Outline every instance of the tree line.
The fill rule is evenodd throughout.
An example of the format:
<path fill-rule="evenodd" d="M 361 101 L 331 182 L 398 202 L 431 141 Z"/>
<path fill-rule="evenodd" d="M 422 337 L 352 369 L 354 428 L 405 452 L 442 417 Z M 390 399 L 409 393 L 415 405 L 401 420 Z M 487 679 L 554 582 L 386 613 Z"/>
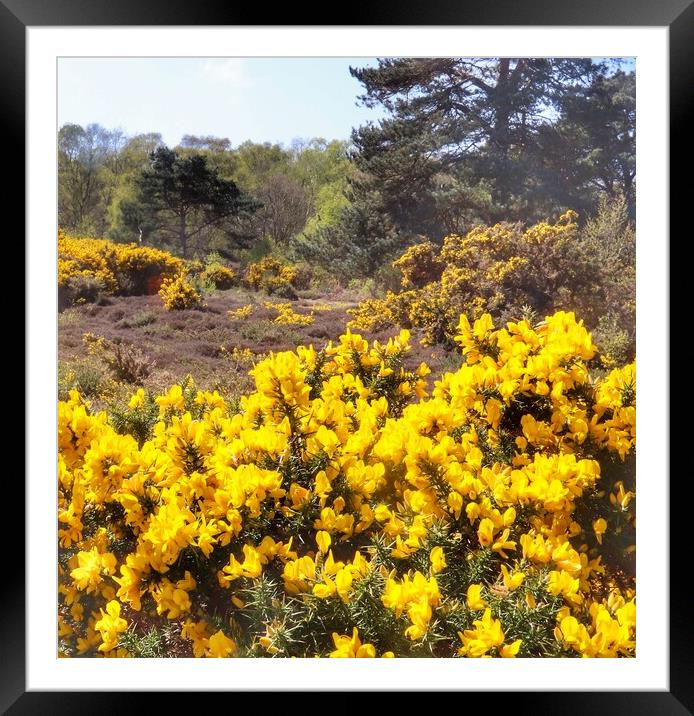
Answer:
<path fill-rule="evenodd" d="M 94 123 L 84 127 L 69 123 L 60 128 L 58 136 L 59 222 L 64 230 L 76 234 L 108 237 L 114 241 L 135 242 L 166 248 L 187 258 L 217 251 L 231 258 L 237 250 L 268 242 L 283 249 L 299 231 L 312 232 L 334 220 L 345 199 L 348 157 L 345 142 L 316 139 L 294 141 L 289 148 L 278 144 L 245 142 L 233 149 L 228 139 L 185 135 L 178 146 L 169 149 L 158 132 L 127 137 L 121 130 L 108 130 Z"/>
<path fill-rule="evenodd" d="M 275 251 L 331 267 L 337 273 L 354 276 L 373 274 L 409 245 L 426 238 L 438 244 L 447 233 L 464 233 L 476 224 L 508 220 L 528 223 L 555 216 L 572 207 L 586 221 L 604 198 L 623 197 L 632 220 L 635 214 L 635 72 L 621 61 L 561 58 L 393 58 L 379 60 L 377 67 L 349 68 L 364 88 L 359 100 L 368 107 L 384 107 L 386 118 L 354 129 L 349 141 L 299 140 L 288 146 L 247 142 L 234 147 L 228 138 L 185 136 L 177 147 L 167 148 L 158 133 L 130 136 L 95 125 L 65 125 L 59 129 L 59 221 L 64 230 L 165 247 L 186 257 L 216 250 L 231 257 L 241 249 Z"/>

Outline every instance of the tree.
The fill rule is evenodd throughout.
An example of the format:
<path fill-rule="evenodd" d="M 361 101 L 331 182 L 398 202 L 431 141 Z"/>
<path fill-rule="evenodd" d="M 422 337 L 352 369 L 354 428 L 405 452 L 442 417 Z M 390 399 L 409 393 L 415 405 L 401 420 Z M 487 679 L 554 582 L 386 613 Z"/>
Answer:
<path fill-rule="evenodd" d="M 67 229 L 88 232 L 94 228 L 94 216 L 100 200 L 100 190 L 102 186 L 100 171 L 108 150 L 111 134 L 98 124 L 90 124 L 85 128 L 76 124 L 65 124 L 60 129 L 58 135 L 59 214 L 62 226 Z"/>
<path fill-rule="evenodd" d="M 107 235 L 118 240 L 124 232 L 120 222 L 120 201 L 133 194 L 131 189 L 133 177 L 147 164 L 149 153 L 163 143 L 159 134 L 139 135 L 129 139 L 120 129 L 107 130 L 96 123 L 84 127 L 74 124 L 64 124 L 58 132 L 58 189 L 60 226 L 70 231 L 100 236 Z"/>
<path fill-rule="evenodd" d="M 142 171 L 149 167 L 151 153 L 165 144 L 160 133 L 145 133 L 129 137 L 118 153 L 117 159 L 118 167 L 117 183 L 113 190 L 110 201 L 106 209 L 107 235 L 111 240 L 129 242 L 134 240 L 141 241 L 143 235 L 148 234 L 155 228 L 154 224 L 148 227 L 144 216 L 135 216 L 141 209 L 136 202 L 137 187 L 136 182 Z"/>
<path fill-rule="evenodd" d="M 380 105 L 388 111 L 388 117 L 377 124 L 370 123 L 353 131 L 352 139 L 355 147 L 353 158 L 364 179 L 362 188 L 353 190 L 356 198 L 370 187 L 379 192 L 383 208 L 405 240 L 420 232 L 436 239 L 470 221 L 533 220 L 544 216 L 551 207 L 549 192 L 543 193 L 542 174 L 536 171 L 538 130 L 555 122 L 563 96 L 573 88 L 588 86 L 595 77 L 606 72 L 604 65 L 585 59 L 507 58 L 400 58 L 379 60 L 377 67 L 349 68 L 352 75 L 365 85 L 361 101 L 368 107 Z M 461 212 L 465 221 L 456 220 Z"/>
<path fill-rule="evenodd" d="M 244 189 L 237 180 L 237 172 L 238 158 L 232 147 L 231 142 L 228 138 L 209 136 L 184 135 L 180 143 L 175 149 L 180 156 L 185 157 L 196 155 L 204 155 L 207 160 L 208 167 L 217 172 L 221 178 L 234 181 L 240 189 Z"/>
<path fill-rule="evenodd" d="M 228 138 L 186 135 L 173 150 L 177 158 L 173 165 L 165 168 L 164 153 L 153 163 L 152 154 L 165 147 L 161 135 L 152 132 L 128 137 L 119 129 L 107 130 L 97 125 L 66 125 L 60 129 L 59 168 L 60 225 L 69 231 L 107 237 L 118 242 L 146 241 L 169 245 L 180 252 L 185 239 L 186 251 L 213 250 L 233 259 L 237 250 L 262 237 L 270 237 L 282 245 L 282 250 L 289 255 L 299 232 L 309 230 L 312 234 L 336 222 L 345 203 L 346 176 L 351 166 L 346 151 L 346 143 L 321 139 L 295 140 L 289 149 L 279 144 L 245 142 L 235 149 Z M 184 239 L 180 239 L 180 226 L 174 219 L 178 211 L 167 206 L 155 186 L 170 170 L 175 174 L 184 167 L 200 166 L 203 158 L 207 177 L 217 177 L 219 187 L 233 184 L 240 193 L 241 209 L 237 215 L 217 199 L 208 204 L 189 201 Z M 250 201 L 249 196 L 262 200 L 266 207 L 256 215 L 251 209 L 261 207 L 260 201 Z"/>
<path fill-rule="evenodd" d="M 182 137 L 180 145 L 183 148 L 194 149 L 198 151 L 223 152 L 231 150 L 231 141 L 227 138 L 220 138 L 212 136 L 199 136 L 186 134 Z"/>
<path fill-rule="evenodd" d="M 321 188 L 328 184 L 341 183 L 345 178 L 349 161 L 347 154 L 347 142 L 337 140 L 327 141 L 321 137 L 309 140 L 293 140 L 291 147 L 293 160 L 290 170 L 290 174 L 309 190 L 314 199 Z"/>
<path fill-rule="evenodd" d="M 618 71 L 609 76 L 596 76 L 590 84 L 574 86 L 562 96 L 558 104 L 560 116 L 556 123 L 542 128 L 538 140 L 538 154 L 541 163 L 548 174 L 548 184 L 559 202 L 592 212 L 598 204 L 602 194 L 612 199 L 621 196 L 625 197 L 630 217 L 635 217 L 635 179 L 636 173 L 635 150 L 635 73 Z"/>
<path fill-rule="evenodd" d="M 316 222 L 310 234 L 302 236 L 296 247 L 297 253 L 302 259 L 328 266 L 336 274 L 346 279 L 373 274 L 399 254 L 404 241 L 384 205 L 381 194 L 364 175 L 353 180 L 344 195 L 344 202 L 335 201 L 333 209 L 339 212 L 339 221 Z"/>
<path fill-rule="evenodd" d="M 124 220 L 133 228 L 146 231 L 150 238 L 175 247 L 184 258 L 188 257 L 192 241 L 202 241 L 206 230 L 224 225 L 227 221 L 244 213 L 251 213 L 258 208 L 258 204 L 242 193 L 233 181 L 223 179 L 208 166 L 206 156 L 196 154 L 182 158 L 177 152 L 166 147 L 159 147 L 151 155 L 150 167 L 142 171 L 136 182 L 137 190 L 134 200 L 123 205 Z M 234 235 L 230 229 L 230 238 Z"/>
<path fill-rule="evenodd" d="M 278 144 L 264 143 L 255 143 L 247 141 L 237 147 L 235 151 L 237 161 L 234 175 L 236 183 L 246 191 L 252 193 L 258 190 L 269 176 L 282 173 L 287 173 L 292 160 L 291 152 Z"/>
<path fill-rule="evenodd" d="M 269 176 L 257 193 L 258 198 L 262 204 L 262 208 L 256 214 L 257 221 L 262 235 L 271 237 L 275 242 L 281 245 L 286 245 L 292 237 L 303 229 L 312 212 L 312 204 L 310 196 L 299 182 L 285 175 L 278 174 Z"/>

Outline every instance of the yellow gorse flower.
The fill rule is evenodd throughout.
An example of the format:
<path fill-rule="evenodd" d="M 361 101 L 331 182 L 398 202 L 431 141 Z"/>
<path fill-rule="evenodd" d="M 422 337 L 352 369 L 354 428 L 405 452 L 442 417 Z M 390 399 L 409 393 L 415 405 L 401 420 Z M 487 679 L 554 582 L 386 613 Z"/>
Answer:
<path fill-rule="evenodd" d="M 77 278 L 90 278 L 98 280 L 107 293 L 118 294 L 126 290 L 131 293 L 155 294 L 163 278 L 173 278 L 182 272 L 185 266 L 183 260 L 163 251 L 150 247 L 118 243 L 102 239 L 72 237 L 59 230 L 58 237 L 58 284 L 59 290 L 69 289 L 70 282 Z"/>
<path fill-rule="evenodd" d="M 439 652 L 470 657 L 533 655 L 532 633 L 519 633 L 504 614 L 518 608 L 530 623 L 543 625 L 543 648 L 553 640 L 558 653 L 592 656 L 633 656 L 635 647 L 635 595 L 631 586 L 617 588 L 609 555 L 614 532 L 633 528 L 635 488 L 626 475 L 615 481 L 600 474 L 603 459 L 625 464 L 635 445 L 634 369 L 619 368 L 596 380 L 587 366 L 596 353 L 590 335 L 572 313 L 558 312 L 534 326 L 523 320 L 496 329 L 490 317 L 459 318 L 457 336 L 465 361 L 427 386 L 427 368 L 405 369 L 411 342 L 408 331 L 379 344 L 350 331 L 333 344 L 269 354 L 251 369 L 256 388 L 232 407 L 220 394 L 175 384 L 155 398 L 160 413 L 146 441 L 116 431 L 105 413 L 95 413 L 76 391 L 58 405 L 59 636 L 64 654 L 131 653 L 140 623 L 167 622 L 193 656 L 307 655 L 293 635 L 305 622 L 283 622 L 282 614 L 341 614 L 348 627 L 321 636 L 320 655 L 373 656 L 382 649 L 408 655 Z M 362 613 L 376 614 L 396 632 L 387 643 L 375 622 L 357 621 Z M 249 636 L 240 636 L 258 610 L 260 592 L 266 620 Z M 154 399 L 137 390 L 127 409 L 137 411 Z"/>
<path fill-rule="evenodd" d="M 177 276 L 172 278 L 165 278 L 162 283 L 159 292 L 166 310 L 183 310 L 200 306 L 202 302 L 202 298 L 199 292 L 193 285 L 183 272 Z"/>
<path fill-rule="evenodd" d="M 376 649 L 372 644 L 362 643 L 359 637 L 357 628 L 354 628 L 351 637 L 333 633 L 332 636 L 335 646 L 335 650 L 328 655 L 332 658 L 372 658 L 376 657 Z M 384 652 L 381 657 L 393 657 L 393 652 Z"/>
<path fill-rule="evenodd" d="M 113 650 L 117 646 L 120 634 L 124 632 L 127 628 L 127 624 L 126 620 L 120 617 L 121 608 L 118 601 L 112 600 L 106 606 L 106 612 L 100 609 L 101 619 L 95 623 L 94 628 L 101 634 L 102 644 L 98 647 L 99 651 L 107 652 Z"/>

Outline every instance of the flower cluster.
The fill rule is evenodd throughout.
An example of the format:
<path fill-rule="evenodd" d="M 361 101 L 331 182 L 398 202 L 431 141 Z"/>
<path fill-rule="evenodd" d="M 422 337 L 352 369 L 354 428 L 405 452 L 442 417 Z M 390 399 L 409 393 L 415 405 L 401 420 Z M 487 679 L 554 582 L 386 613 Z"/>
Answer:
<path fill-rule="evenodd" d="M 429 241 L 410 246 L 399 259 L 393 262 L 393 267 L 398 269 L 401 273 L 401 284 L 403 289 L 420 288 L 440 278 L 444 268 L 443 262 L 437 254 L 437 247 Z"/>
<path fill-rule="evenodd" d="M 301 314 L 292 310 L 292 303 L 277 303 L 269 301 L 264 301 L 264 307 L 271 310 L 277 311 L 277 315 L 273 320 L 274 323 L 290 325 L 294 325 L 307 326 L 313 324 L 314 320 L 313 313 L 309 314 Z"/>
<path fill-rule="evenodd" d="M 237 274 L 233 269 L 218 263 L 212 263 L 205 268 L 200 274 L 200 280 L 206 284 L 211 284 L 215 288 L 221 290 L 226 290 L 233 287 L 237 281 Z"/>
<path fill-rule="evenodd" d="M 534 325 L 522 320 L 497 329 L 488 314 L 473 322 L 461 315 L 455 335 L 465 361 L 428 387 L 428 366 L 409 367 L 409 332 L 373 345 L 351 331 L 319 351 L 310 346 L 268 355 L 251 370 L 256 389 L 232 409 L 219 394 L 176 385 L 151 401 L 159 417 L 148 435 L 119 434 L 104 413 L 93 414 L 77 391 L 58 407 L 59 634 L 61 655 L 143 656 L 152 633 L 166 634 L 169 654 L 204 657 L 259 656 L 401 657 L 633 656 L 635 652 L 635 599 L 633 562 L 635 369 L 632 364 L 597 380 L 590 373 L 598 358 L 589 333 L 573 314 L 559 312 Z M 131 399 L 131 410 L 140 410 L 149 398 L 140 390 Z"/>
<path fill-rule="evenodd" d="M 392 265 L 401 272 L 401 292 L 388 291 L 383 298 L 368 299 L 349 311 L 354 317 L 349 326 L 356 330 L 381 330 L 391 325 L 424 329 L 426 344 L 439 343 L 454 347 L 456 326 L 460 313 L 469 311 L 474 319 L 487 312 L 504 321 L 513 319 L 522 307 L 540 315 L 569 307 L 577 309 L 597 327 L 601 316 L 614 310 L 614 296 L 603 295 L 609 282 L 598 277 L 578 228 L 576 212 L 569 210 L 554 223 L 541 222 L 524 229 L 519 224 L 501 223 L 491 226 L 477 226 L 465 235 L 447 235 L 439 248 L 429 241 L 409 247 Z"/>
<path fill-rule="evenodd" d="M 162 283 L 159 292 L 166 310 L 182 310 L 199 307 L 202 303 L 202 299 L 201 295 L 194 285 L 190 282 L 185 274 L 182 273 L 172 278 L 165 278 Z"/>
<path fill-rule="evenodd" d="M 245 282 L 248 287 L 257 290 L 262 290 L 269 294 L 275 294 L 289 298 L 295 297 L 293 286 L 297 278 L 297 272 L 293 267 L 272 256 L 266 256 L 259 261 L 248 266 L 245 276 Z"/>
<path fill-rule="evenodd" d="M 97 281 L 105 293 L 120 295 L 139 294 L 154 294 L 158 291 L 163 279 L 167 277 L 174 277 L 183 270 L 184 264 L 182 260 L 164 251 L 134 244 L 119 244 L 103 239 L 70 237 L 59 230 L 58 237 L 58 284 L 59 292 L 74 292 L 75 283 L 89 279 Z"/>
<path fill-rule="evenodd" d="M 253 314 L 254 308 L 254 304 L 247 304 L 237 309 L 228 310 L 227 314 L 232 321 L 241 321 L 249 317 Z"/>
<path fill-rule="evenodd" d="M 219 356 L 227 361 L 234 370 L 239 373 L 242 371 L 248 372 L 254 365 L 265 357 L 265 353 L 255 353 L 249 348 L 241 348 L 234 346 L 228 348 L 224 346 L 219 346 Z"/>

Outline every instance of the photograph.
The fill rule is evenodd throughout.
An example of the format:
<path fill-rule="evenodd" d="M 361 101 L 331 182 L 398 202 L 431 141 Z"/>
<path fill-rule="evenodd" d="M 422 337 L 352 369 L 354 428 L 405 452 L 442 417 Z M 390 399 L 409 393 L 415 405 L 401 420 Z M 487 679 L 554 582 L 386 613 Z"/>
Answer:
<path fill-rule="evenodd" d="M 632 658 L 636 656 L 636 57 L 608 57 L 68 57 L 57 59 L 57 658 Z"/>

